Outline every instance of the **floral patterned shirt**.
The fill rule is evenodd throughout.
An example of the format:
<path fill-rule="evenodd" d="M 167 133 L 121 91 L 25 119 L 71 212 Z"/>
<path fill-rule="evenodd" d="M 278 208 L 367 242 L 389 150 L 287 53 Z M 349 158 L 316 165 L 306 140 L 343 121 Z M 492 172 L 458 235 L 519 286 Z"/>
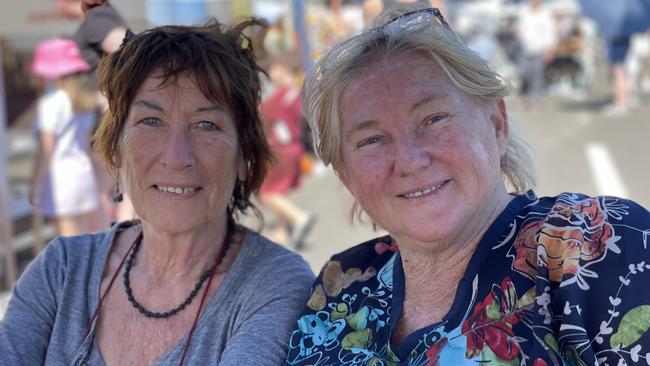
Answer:
<path fill-rule="evenodd" d="M 404 278 L 398 245 L 389 237 L 377 238 L 334 256 L 324 267 L 313 287 L 311 296 L 291 336 L 286 365 L 407 365 L 411 366 L 456 365 L 609 365 L 650 364 L 650 247 L 650 212 L 632 201 L 610 197 L 590 197 L 579 194 L 565 193 L 555 197 L 536 198 L 533 191 L 514 198 L 486 232 L 470 260 L 465 274 L 459 284 L 453 304 L 441 322 L 430 325 L 411 334 L 398 346 L 392 346 L 390 340 L 404 300 Z"/>

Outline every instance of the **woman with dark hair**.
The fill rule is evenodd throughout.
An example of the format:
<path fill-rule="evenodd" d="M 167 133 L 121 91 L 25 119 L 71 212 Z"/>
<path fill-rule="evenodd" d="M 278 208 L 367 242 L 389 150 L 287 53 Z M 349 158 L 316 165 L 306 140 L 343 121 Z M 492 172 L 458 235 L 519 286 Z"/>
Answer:
<path fill-rule="evenodd" d="M 99 66 L 99 87 L 108 98 L 109 110 L 95 135 L 95 147 L 131 199 L 140 220 L 117 223 L 111 230 L 87 235 L 54 239 L 37 259 L 32 263 L 15 286 L 5 317 L 0 324 L 0 355 L 7 364 L 173 365 L 177 364 L 278 365 L 285 356 L 290 328 L 307 296 L 313 273 L 300 257 L 236 223 L 237 216 L 251 208 L 250 196 L 260 188 L 271 158 L 258 111 L 260 96 L 260 69 L 254 60 L 252 47 L 243 30 L 261 23 L 250 19 L 228 29 L 215 22 L 202 27 L 168 26 L 155 28 L 126 40 L 119 50 L 103 59 Z"/>

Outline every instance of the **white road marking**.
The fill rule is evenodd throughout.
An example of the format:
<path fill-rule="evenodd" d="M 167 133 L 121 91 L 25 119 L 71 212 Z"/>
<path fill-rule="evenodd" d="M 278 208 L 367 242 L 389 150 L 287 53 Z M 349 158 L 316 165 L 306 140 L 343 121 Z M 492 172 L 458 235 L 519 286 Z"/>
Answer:
<path fill-rule="evenodd" d="M 587 157 L 596 186 L 599 195 L 609 195 L 624 198 L 628 198 L 628 192 L 624 184 L 620 174 L 611 156 L 607 147 L 601 143 L 590 143 L 585 146 L 585 153 Z"/>

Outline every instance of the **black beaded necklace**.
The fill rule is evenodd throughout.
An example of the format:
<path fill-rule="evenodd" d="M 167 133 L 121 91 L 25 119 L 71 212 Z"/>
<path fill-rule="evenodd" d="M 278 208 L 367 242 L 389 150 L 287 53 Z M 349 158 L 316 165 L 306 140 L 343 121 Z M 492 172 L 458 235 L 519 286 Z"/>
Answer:
<path fill-rule="evenodd" d="M 228 227 L 220 253 L 216 259 L 214 264 L 202 274 L 192 290 L 188 296 L 180 305 L 173 309 L 165 312 L 154 312 L 147 309 L 140 304 L 135 298 L 130 284 L 129 275 L 135 258 L 141 246 L 143 237 L 142 231 L 133 244 L 132 250 L 125 264 L 125 269 L 123 275 L 123 283 L 127 297 L 132 306 L 145 316 L 151 318 L 155 318 L 162 319 L 171 317 L 186 308 L 194 299 L 202 287 L 205 281 L 215 273 L 217 268 L 223 260 L 231 242 L 231 237 L 232 229 Z"/>

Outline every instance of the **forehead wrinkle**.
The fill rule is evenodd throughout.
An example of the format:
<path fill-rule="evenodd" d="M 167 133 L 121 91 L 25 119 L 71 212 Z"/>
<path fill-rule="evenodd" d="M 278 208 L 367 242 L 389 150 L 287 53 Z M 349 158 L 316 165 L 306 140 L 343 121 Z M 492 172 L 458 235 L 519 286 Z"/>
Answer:
<path fill-rule="evenodd" d="M 434 101 L 445 101 L 451 99 L 447 93 L 441 92 L 434 92 L 418 100 L 412 105 L 408 113 L 410 116 L 420 108 Z"/>
<path fill-rule="evenodd" d="M 213 112 L 228 113 L 228 109 L 223 106 L 219 101 L 214 101 L 202 92 L 195 80 L 189 79 L 193 85 L 182 85 L 177 79 L 174 81 L 168 81 L 164 83 L 160 83 L 155 87 L 144 90 L 145 93 L 153 95 L 153 99 L 160 97 L 165 98 L 163 94 L 171 95 L 172 104 L 170 108 L 178 107 L 182 104 L 189 103 L 196 107 L 194 112 L 199 113 Z M 142 98 L 138 98 L 132 105 L 136 107 L 143 107 L 156 111 L 165 112 L 165 106 L 161 106 L 156 102 Z M 205 101 L 194 102 L 193 98 L 189 98 L 185 91 L 191 90 L 193 86 L 202 94 Z"/>

